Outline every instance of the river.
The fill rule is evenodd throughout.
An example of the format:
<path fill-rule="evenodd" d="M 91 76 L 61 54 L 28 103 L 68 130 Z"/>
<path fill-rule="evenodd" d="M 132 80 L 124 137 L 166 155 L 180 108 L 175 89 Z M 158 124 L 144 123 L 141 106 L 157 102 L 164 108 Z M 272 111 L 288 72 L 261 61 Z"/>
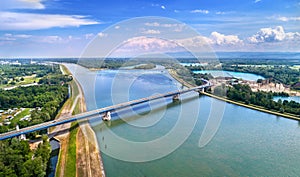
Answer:
<path fill-rule="evenodd" d="M 203 70 L 199 71 L 192 71 L 195 73 L 200 73 L 202 74 L 209 73 L 214 77 L 222 76 L 225 77 L 233 77 L 243 79 L 243 80 L 256 81 L 259 79 L 265 79 L 265 78 L 259 75 L 254 74 L 250 73 L 236 72 L 230 71 L 212 70 Z"/>
<path fill-rule="evenodd" d="M 280 98 L 283 102 L 285 100 L 290 101 L 294 101 L 300 103 L 300 96 L 295 96 L 285 97 L 277 96 L 273 98 L 274 101 L 278 101 Z"/>
<path fill-rule="evenodd" d="M 300 172 L 300 129 L 298 121 L 291 120 L 227 103 L 222 102 L 225 106 L 219 129 L 208 144 L 200 149 L 199 144 L 200 136 L 204 133 L 206 124 L 209 120 L 210 111 L 218 112 L 220 101 L 206 96 L 199 96 L 195 92 L 182 96 L 182 101 L 173 103 L 171 98 L 157 103 L 146 104 L 132 110 L 123 111 L 125 116 L 118 114 L 113 117 L 113 121 L 106 123 L 94 119 L 91 124 L 96 134 L 101 151 L 105 170 L 107 176 L 298 176 Z M 106 70 L 92 73 L 83 68 L 67 64 L 68 67 L 75 76 L 82 85 L 89 110 L 102 107 L 132 99 L 140 98 L 159 93 L 175 90 L 181 86 L 164 71 L 154 71 L 130 70 L 126 71 Z M 164 142 L 155 146 L 145 147 L 124 156 L 125 152 L 130 152 L 127 145 L 119 142 L 110 136 L 110 132 L 123 139 L 136 142 L 149 142 L 168 135 L 174 128 L 178 128 L 177 137 L 165 142 L 173 146 L 172 142 L 178 142 L 183 139 L 181 145 L 173 151 L 171 150 L 167 155 L 151 161 L 141 162 L 129 162 L 125 159 L 137 160 L 141 157 L 151 159 L 153 154 L 164 151 Z M 149 111 L 151 105 L 153 110 Z"/>

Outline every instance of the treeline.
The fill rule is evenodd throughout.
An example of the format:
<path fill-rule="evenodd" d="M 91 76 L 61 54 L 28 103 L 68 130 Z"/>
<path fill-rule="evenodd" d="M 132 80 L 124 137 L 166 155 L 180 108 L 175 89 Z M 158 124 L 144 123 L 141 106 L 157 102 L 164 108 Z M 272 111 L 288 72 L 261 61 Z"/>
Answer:
<path fill-rule="evenodd" d="M 99 58 L 86 58 L 81 60 L 80 61 L 79 59 L 77 64 L 81 65 L 88 68 L 100 68 L 113 69 L 117 69 L 121 67 L 125 64 L 128 59 L 123 59 L 121 58 L 117 59 L 111 58 L 107 59 Z"/>
<path fill-rule="evenodd" d="M 37 124 L 54 119 L 58 111 L 67 98 L 68 96 L 68 85 L 40 85 L 38 86 L 24 87 L 20 87 L 10 90 L 0 90 L 0 105 L 1 109 L 18 108 L 22 107 L 27 108 L 36 108 L 31 113 L 31 120 L 29 121 L 23 120 L 25 121 L 19 121 L 18 124 L 21 128 Z M 15 127 L 16 125 L 13 123 L 8 126 L 9 127 L 3 126 L 0 127 L 0 132 L 5 132 L 10 129 Z"/>
<path fill-rule="evenodd" d="M 20 141 L 16 138 L 0 141 L 0 176 L 3 177 L 44 177 L 46 174 L 46 170 L 48 166 L 48 162 L 50 157 L 51 149 L 49 142 L 47 140 L 47 136 L 43 136 L 43 143 L 39 144 L 38 148 L 35 150 L 31 150 L 27 141 Z"/>
<path fill-rule="evenodd" d="M 283 83 L 283 84 L 291 86 L 291 88 L 300 90 L 300 87 L 296 84 L 300 82 L 300 69 L 292 69 L 288 66 L 275 65 L 269 66 L 255 66 L 251 65 L 247 66 L 236 65 L 226 64 L 220 65 L 216 65 L 208 64 L 210 65 L 202 66 L 188 66 L 186 67 L 192 71 L 201 70 L 221 70 L 239 72 L 251 73 L 255 74 L 260 75 L 274 82 L 279 83 Z"/>
<path fill-rule="evenodd" d="M 247 66 L 229 65 L 223 65 L 223 70 L 240 72 L 244 72 L 251 73 L 263 76 L 263 77 L 272 79 L 276 82 L 282 83 L 286 85 L 289 85 L 293 87 L 296 83 L 300 82 L 300 70 L 294 69 L 292 69 L 288 66 Z"/>
<path fill-rule="evenodd" d="M 210 73 L 203 73 L 205 74 L 200 73 L 196 74 L 197 73 L 192 73 L 193 77 L 195 80 L 196 85 L 200 85 L 204 84 L 202 80 L 201 79 L 209 80 L 214 78 L 213 77 Z"/>
<path fill-rule="evenodd" d="M 0 133 L 6 132 L 15 128 L 16 124 L 21 128 L 41 123 L 54 119 L 63 104 L 68 97 L 68 85 L 63 83 L 72 80 L 72 77 L 61 75 L 58 65 L 54 65 L 51 72 L 46 74 L 40 81 L 38 86 L 20 87 L 10 90 L 0 90 L 0 109 L 18 108 L 22 107 L 27 108 L 32 108 L 30 120 L 18 121 L 20 122 L 13 121 L 7 126 L 0 126 Z M 42 177 L 46 176 L 46 169 L 47 169 L 51 151 L 49 143 L 46 136 L 43 136 L 43 143 L 39 145 L 37 149 L 33 150 L 30 150 L 28 141 L 20 141 L 16 138 L 0 141 L 0 176 L 23 177 Z M 38 132 L 25 135 L 28 138 L 35 138 L 35 136 Z"/>
<path fill-rule="evenodd" d="M 33 65 L 30 64 L 26 65 L 0 65 L 0 84 L 7 84 L 9 79 L 13 79 L 14 80 L 18 77 L 30 76 L 34 74 L 36 74 L 37 77 L 41 77 L 45 76 L 49 74 L 59 74 L 60 72 L 59 65 L 54 65 L 56 64 L 50 65 Z"/>
<path fill-rule="evenodd" d="M 72 80 L 73 79 L 72 76 L 69 76 L 58 74 L 55 75 L 45 76 L 39 80 L 38 84 L 45 84 L 54 85 L 63 84 L 68 82 Z"/>
<path fill-rule="evenodd" d="M 276 93 L 259 91 L 257 92 L 252 92 L 250 86 L 246 85 L 237 84 L 232 87 L 228 87 L 222 86 L 216 87 L 214 91 L 214 94 L 221 96 L 226 96 L 228 99 L 242 102 L 246 104 L 251 104 L 264 107 L 265 108 L 269 110 L 272 110 L 277 111 L 283 113 L 288 113 L 300 116 L 300 103 L 298 103 L 294 101 L 280 100 L 276 102 L 273 99 L 274 96 L 288 96 L 288 94 L 286 93 Z"/>

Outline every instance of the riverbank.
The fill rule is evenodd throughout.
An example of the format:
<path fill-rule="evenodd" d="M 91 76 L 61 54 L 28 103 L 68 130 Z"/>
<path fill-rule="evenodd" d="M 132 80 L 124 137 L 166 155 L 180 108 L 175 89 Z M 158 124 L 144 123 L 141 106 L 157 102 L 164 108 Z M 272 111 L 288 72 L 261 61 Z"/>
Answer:
<path fill-rule="evenodd" d="M 68 174 L 72 174 L 78 176 L 105 176 L 101 157 L 99 148 L 95 134 L 88 123 L 80 121 L 78 126 L 71 130 L 73 133 L 71 138 L 69 131 L 68 131 L 62 135 L 57 136 L 57 139 L 59 139 L 61 144 L 61 148 L 59 154 L 59 159 L 57 165 L 56 176 L 67 176 Z M 76 114 L 86 111 L 86 107 L 85 103 L 84 96 L 82 89 L 75 77 L 71 84 L 72 95 L 62 108 L 61 112 L 58 117 L 59 118 Z M 71 72 L 67 68 L 67 67 L 62 64 L 60 66 L 63 73 L 66 74 L 71 75 Z M 65 125 L 64 123 L 64 127 L 59 127 L 54 129 L 61 130 L 62 128 L 70 130 L 70 124 Z M 88 136 L 87 134 L 81 132 L 88 132 Z M 73 156 L 74 158 L 69 158 Z"/>
<path fill-rule="evenodd" d="M 286 114 L 278 112 L 268 110 L 262 107 L 259 107 L 255 105 L 249 105 L 239 102 L 227 99 L 227 98 L 222 97 L 218 96 L 205 92 L 204 92 L 200 94 L 202 94 L 219 100 L 223 101 L 240 106 L 242 106 L 251 109 L 259 111 L 264 112 L 278 116 L 279 116 L 291 119 L 300 121 L 300 117 L 298 117 L 294 115 Z M 176 71 L 172 70 L 168 70 L 169 73 L 172 77 L 185 86 L 190 87 L 188 88 L 195 87 L 196 85 L 191 84 L 182 79 L 177 75 Z"/>

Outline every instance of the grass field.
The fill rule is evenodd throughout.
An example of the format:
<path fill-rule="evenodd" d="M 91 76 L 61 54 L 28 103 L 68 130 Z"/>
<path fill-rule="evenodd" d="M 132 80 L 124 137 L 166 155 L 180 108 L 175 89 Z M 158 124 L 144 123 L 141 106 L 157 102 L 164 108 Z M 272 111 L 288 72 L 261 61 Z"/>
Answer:
<path fill-rule="evenodd" d="M 40 78 L 36 77 L 36 74 L 29 76 L 22 77 L 25 79 L 22 81 L 20 81 L 21 77 L 17 77 L 17 78 L 19 81 L 20 82 L 15 82 L 15 84 L 14 85 L 10 84 L 12 80 L 10 80 L 8 84 L 4 84 L 2 85 L 1 83 L 0 88 L 5 88 L 14 87 L 26 85 L 30 84 L 37 83 L 39 82 Z"/>
<path fill-rule="evenodd" d="M 64 176 L 69 177 L 77 176 L 76 175 L 76 137 L 78 130 L 78 124 L 77 122 L 73 122 L 71 126 L 71 127 L 68 146 L 67 151 L 66 163 Z"/>
<path fill-rule="evenodd" d="M 13 118 L 11 122 L 13 123 L 17 123 L 21 120 L 20 119 L 28 115 L 30 115 L 30 108 L 25 108 L 22 112 L 15 116 L 14 119 Z"/>

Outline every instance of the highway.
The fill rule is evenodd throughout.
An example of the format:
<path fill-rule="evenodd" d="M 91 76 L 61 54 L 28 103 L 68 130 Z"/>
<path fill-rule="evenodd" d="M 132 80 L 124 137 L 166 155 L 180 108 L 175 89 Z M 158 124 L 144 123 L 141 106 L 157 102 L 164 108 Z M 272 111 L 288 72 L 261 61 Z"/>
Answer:
<path fill-rule="evenodd" d="M 75 121 L 83 119 L 87 119 L 99 117 L 103 114 L 107 112 L 112 112 L 120 109 L 125 108 L 139 104 L 159 99 L 173 96 L 182 94 L 193 91 L 199 91 L 203 89 L 203 88 L 210 87 L 211 83 L 206 80 L 202 79 L 206 84 L 196 87 L 181 90 L 177 91 L 168 92 L 163 94 L 159 94 L 147 97 L 118 104 L 102 108 L 95 110 L 82 113 L 76 115 L 47 122 L 35 125 L 20 129 L 19 131 L 16 130 L 0 134 L 0 140 L 2 140 L 18 136 L 24 134 L 26 134 L 40 130 L 46 129 L 55 126 Z"/>

